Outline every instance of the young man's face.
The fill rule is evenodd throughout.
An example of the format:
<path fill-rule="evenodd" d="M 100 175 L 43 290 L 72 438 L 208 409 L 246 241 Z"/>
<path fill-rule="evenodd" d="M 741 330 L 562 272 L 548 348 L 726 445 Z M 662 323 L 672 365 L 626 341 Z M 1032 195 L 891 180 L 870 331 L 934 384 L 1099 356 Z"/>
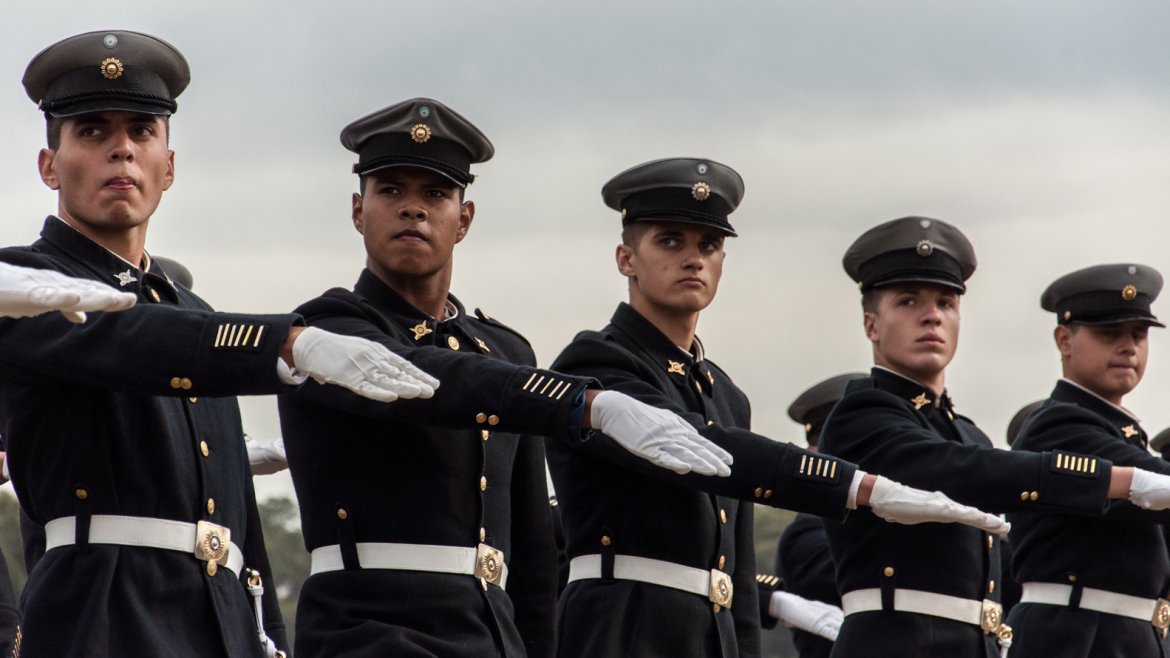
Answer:
<path fill-rule="evenodd" d="M 941 374 L 953 358 L 957 348 L 960 324 L 959 304 L 960 296 L 957 291 L 940 285 L 912 283 L 891 286 L 878 290 L 875 308 L 864 313 L 865 332 L 873 345 L 875 364 L 889 368 L 918 381 L 929 381 Z"/>
<path fill-rule="evenodd" d="M 42 179 L 48 187 L 59 192 L 59 214 L 65 219 L 103 233 L 124 231 L 145 224 L 158 206 L 163 192 L 171 186 L 174 176 L 174 153 L 167 147 L 166 121 L 159 116 L 121 111 L 106 111 L 65 118 L 61 126 L 60 142 L 56 150 L 44 149 L 39 154 L 38 163 Z"/>
<path fill-rule="evenodd" d="M 354 226 L 363 236 L 370 267 L 384 278 L 420 278 L 450 271 L 454 246 L 464 238 L 473 219 L 474 203 L 460 201 L 461 191 L 459 186 L 441 174 L 417 167 L 390 167 L 369 174 L 362 194 L 354 194 L 352 214 Z"/>
<path fill-rule="evenodd" d="M 721 277 L 725 253 L 723 249 L 724 234 L 717 229 L 695 224 L 671 222 L 647 222 L 644 227 L 638 227 L 633 234 L 633 244 L 619 244 L 616 256 L 619 269 L 630 281 L 630 300 L 636 309 L 644 305 L 673 314 L 698 313 L 709 305 L 715 296 Z"/>
<path fill-rule="evenodd" d="M 1064 376 L 1076 383 L 1115 403 L 1120 403 L 1121 398 L 1135 388 L 1143 376 L 1148 356 L 1148 323 L 1139 320 L 1107 325 L 1088 325 L 1058 326 L 1054 332 L 1054 337 L 1061 353 Z"/>

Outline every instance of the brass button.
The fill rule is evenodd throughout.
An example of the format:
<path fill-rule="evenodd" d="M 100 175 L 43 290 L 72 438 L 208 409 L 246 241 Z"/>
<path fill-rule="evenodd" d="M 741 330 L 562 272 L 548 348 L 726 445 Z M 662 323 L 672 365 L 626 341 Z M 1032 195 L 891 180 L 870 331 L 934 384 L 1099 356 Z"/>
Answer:
<path fill-rule="evenodd" d="M 196 397 L 189 397 L 189 402 L 193 404 L 197 402 L 198 398 Z"/>
<path fill-rule="evenodd" d="M 758 498 L 762 497 L 764 491 L 762 487 L 758 487 L 754 489 L 754 496 Z"/>
<path fill-rule="evenodd" d="M 480 528 L 479 535 L 479 540 L 482 542 L 486 541 L 486 529 L 484 528 Z"/>
<path fill-rule="evenodd" d="M 490 434 L 489 430 L 481 430 L 481 436 L 482 440 L 486 441 L 490 438 Z"/>
<path fill-rule="evenodd" d="M 178 377 L 173 377 L 170 381 L 170 385 L 173 389 L 177 389 L 181 388 L 182 380 Z"/>
<path fill-rule="evenodd" d="M 721 604 L 715 603 L 712 607 L 714 613 L 718 614 L 721 610 L 722 609 L 720 605 Z"/>
<path fill-rule="evenodd" d="M 200 442 L 200 452 L 204 457 L 208 457 L 210 452 L 208 443 L 204 440 Z"/>
<path fill-rule="evenodd" d="M 487 485 L 487 480 L 486 476 L 481 476 L 479 484 L 481 492 L 482 491 L 486 491 Z"/>
<path fill-rule="evenodd" d="M 987 543 L 988 549 L 992 549 L 994 541 L 992 536 L 988 535 L 987 539 Z"/>
<path fill-rule="evenodd" d="M 192 387 L 192 382 L 189 378 L 183 377 L 180 382 L 180 385 L 183 390 L 190 390 Z"/>
<path fill-rule="evenodd" d="M 601 538 L 601 544 L 604 546 L 610 546 L 612 542 L 611 538 L 607 535 L 603 535 Z"/>
<path fill-rule="evenodd" d="M 499 424 L 500 420 L 498 416 L 494 414 L 488 417 L 488 425 L 495 426 Z"/>
<path fill-rule="evenodd" d="M 994 593 L 996 584 L 994 580 L 990 580 L 992 581 L 989 581 L 988 592 L 990 593 Z"/>
<path fill-rule="evenodd" d="M 1078 579 L 1076 574 L 1069 574 L 1068 577 L 1069 582 L 1075 583 Z"/>
<path fill-rule="evenodd" d="M 215 510 L 215 502 L 213 498 L 209 498 L 207 502 L 207 511 L 209 515 L 214 514 Z"/>
<path fill-rule="evenodd" d="M 209 560 L 206 565 L 206 572 L 208 576 L 214 577 L 218 571 L 218 564 L 213 560 Z"/>
<path fill-rule="evenodd" d="M 1038 491 L 1034 491 L 1030 493 L 1029 498 L 1032 501 L 1036 501 L 1038 498 Z"/>
<path fill-rule="evenodd" d="M 153 289 L 150 289 L 150 292 L 151 296 L 155 302 L 159 302 L 162 300 L 161 299 L 157 291 Z"/>
<path fill-rule="evenodd" d="M 450 349 L 458 351 L 461 345 L 455 336 L 448 336 L 447 343 Z"/>
<path fill-rule="evenodd" d="M 346 520 L 348 516 L 347 510 L 343 508 L 339 508 L 337 511 L 337 517 L 341 520 Z"/>
<path fill-rule="evenodd" d="M 888 566 L 883 569 L 883 574 L 887 577 L 891 577 L 894 575 L 895 571 L 893 567 Z"/>
<path fill-rule="evenodd" d="M 765 490 L 763 498 L 767 499 L 771 498 L 773 494 L 773 490 Z"/>
<path fill-rule="evenodd" d="M 718 561 L 718 569 L 722 570 L 725 566 L 726 560 L 725 556 L 721 555 Z"/>
<path fill-rule="evenodd" d="M 1029 492 L 1025 491 L 1020 493 L 1020 500 L 1022 501 L 1026 501 L 1028 500 Z"/>
<path fill-rule="evenodd" d="M 726 510 L 721 508 L 719 514 L 721 523 L 725 525 L 727 521 L 727 517 Z"/>
<path fill-rule="evenodd" d="M 83 488 L 77 488 L 75 491 L 75 496 L 80 500 L 86 500 L 88 497 L 88 492 Z"/>
<path fill-rule="evenodd" d="M 709 426 L 711 426 L 715 424 L 715 421 L 713 420 L 707 420 L 706 423 Z"/>
<path fill-rule="evenodd" d="M 476 415 L 475 419 L 477 423 L 482 424 L 487 420 L 487 415 L 481 412 Z"/>

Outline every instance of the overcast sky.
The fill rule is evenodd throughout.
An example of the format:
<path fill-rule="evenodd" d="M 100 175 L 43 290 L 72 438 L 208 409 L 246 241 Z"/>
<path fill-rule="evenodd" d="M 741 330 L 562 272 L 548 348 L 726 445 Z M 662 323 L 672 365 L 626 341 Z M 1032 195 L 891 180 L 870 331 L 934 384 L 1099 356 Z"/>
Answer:
<path fill-rule="evenodd" d="M 60 0 L 52 3 L 6 2 L 0 10 L 7 75 L 0 78 L 0 120 L 8 129 L 0 160 L 1 244 L 29 243 L 57 201 L 36 176 L 35 157 L 44 140 L 42 119 L 18 82 L 28 60 L 43 47 L 76 32 L 116 28 L 153 32 L 181 49 L 194 74 L 171 126 L 178 178 L 151 222 L 147 250 L 181 260 L 195 272 L 197 291 L 218 308 L 235 311 L 284 312 L 331 286 L 353 284 L 365 258 L 347 212 L 356 181 L 337 133 L 352 119 L 411 96 L 437 97 L 477 123 L 498 149 L 468 193 L 479 209 L 470 235 L 456 250 L 455 294 L 525 333 L 546 365 L 579 329 L 602 327 L 626 289 L 612 262 L 620 219 L 601 203 L 599 188 L 612 175 L 641 161 L 670 156 L 708 157 L 736 168 L 747 182 L 746 200 L 730 218 L 742 237 L 728 242 L 724 282 L 698 328 L 710 354 L 753 399 L 755 429 L 774 438 L 801 441 L 800 429 L 784 415 L 790 399 L 821 378 L 870 366 L 856 288 L 841 269 L 840 256 L 858 234 L 879 222 L 914 213 L 957 224 L 975 244 L 980 263 L 963 302 L 963 340 L 947 381 L 959 408 L 1002 445 L 1006 422 L 1019 406 L 1047 395 L 1060 370 L 1050 334 L 1055 320 L 1038 309 L 1039 294 L 1052 279 L 1073 269 L 1104 262 L 1141 262 L 1167 271 L 1170 206 L 1170 5 L 1160 0 L 1137 2 L 756 1 L 752 2 L 303 2 L 100 3 Z M 1146 381 L 1126 401 L 1153 434 L 1170 424 L 1170 345 L 1156 332 Z M 246 429 L 260 437 L 278 432 L 272 398 L 244 401 Z M 283 475 L 257 479 L 263 493 L 292 491 Z"/>

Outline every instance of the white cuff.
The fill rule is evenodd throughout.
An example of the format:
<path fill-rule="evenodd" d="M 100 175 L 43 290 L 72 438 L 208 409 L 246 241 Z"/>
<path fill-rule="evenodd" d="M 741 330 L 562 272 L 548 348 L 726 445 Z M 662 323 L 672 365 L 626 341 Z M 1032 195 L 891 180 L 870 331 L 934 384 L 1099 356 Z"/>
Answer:
<path fill-rule="evenodd" d="M 847 501 L 847 508 L 852 510 L 857 508 L 857 496 L 862 480 L 868 474 L 864 471 L 858 469 L 854 475 L 849 489 Z"/>
<path fill-rule="evenodd" d="M 277 362 L 277 373 L 282 383 L 293 385 L 300 385 L 307 379 L 309 375 L 298 370 L 290 368 L 284 360 L 278 357 Z"/>

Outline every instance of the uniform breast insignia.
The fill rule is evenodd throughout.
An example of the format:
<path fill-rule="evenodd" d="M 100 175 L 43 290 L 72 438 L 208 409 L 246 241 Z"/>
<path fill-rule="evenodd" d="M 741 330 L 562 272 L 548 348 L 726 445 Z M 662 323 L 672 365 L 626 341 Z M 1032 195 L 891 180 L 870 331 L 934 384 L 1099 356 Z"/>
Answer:
<path fill-rule="evenodd" d="M 573 386 L 567 381 L 559 378 L 547 371 L 535 371 L 528 379 L 522 387 L 522 391 L 559 400 Z"/>
<path fill-rule="evenodd" d="M 1125 438 L 1131 438 L 1140 434 L 1133 424 L 1131 424 L 1121 428 L 1122 433 L 1123 433 Z"/>
<path fill-rule="evenodd" d="M 220 323 L 217 328 L 213 348 L 217 350 L 230 349 L 257 351 L 263 349 L 263 340 L 266 334 L 266 326 L 252 323 Z"/>
<path fill-rule="evenodd" d="M 931 402 L 924 391 L 917 396 L 909 400 L 915 406 L 915 410 L 919 410 L 923 407 L 929 405 Z"/>
<path fill-rule="evenodd" d="M 797 475 L 805 479 L 826 482 L 836 482 L 838 478 L 837 468 L 838 464 L 837 460 L 830 458 L 806 454 L 801 456 L 797 471 Z"/>
<path fill-rule="evenodd" d="M 426 322 L 421 322 L 410 329 L 410 330 L 414 335 L 414 340 L 419 341 L 425 336 L 434 332 L 427 326 Z"/>
<path fill-rule="evenodd" d="M 682 362 L 677 362 L 672 360 L 668 360 L 668 367 L 667 372 L 672 374 L 676 374 L 684 376 L 686 375 Z"/>
<path fill-rule="evenodd" d="M 139 280 L 133 275 L 132 270 L 129 269 L 124 272 L 117 273 L 114 275 L 120 286 L 124 287 Z"/>
<path fill-rule="evenodd" d="M 1072 454 L 1058 451 L 1054 453 L 1051 471 L 1088 478 L 1096 478 L 1098 474 L 1098 461 L 1095 457 Z"/>
<path fill-rule="evenodd" d="M 474 339 L 479 348 L 484 352 L 488 353 L 491 351 L 483 340 L 479 337 L 475 337 Z"/>

